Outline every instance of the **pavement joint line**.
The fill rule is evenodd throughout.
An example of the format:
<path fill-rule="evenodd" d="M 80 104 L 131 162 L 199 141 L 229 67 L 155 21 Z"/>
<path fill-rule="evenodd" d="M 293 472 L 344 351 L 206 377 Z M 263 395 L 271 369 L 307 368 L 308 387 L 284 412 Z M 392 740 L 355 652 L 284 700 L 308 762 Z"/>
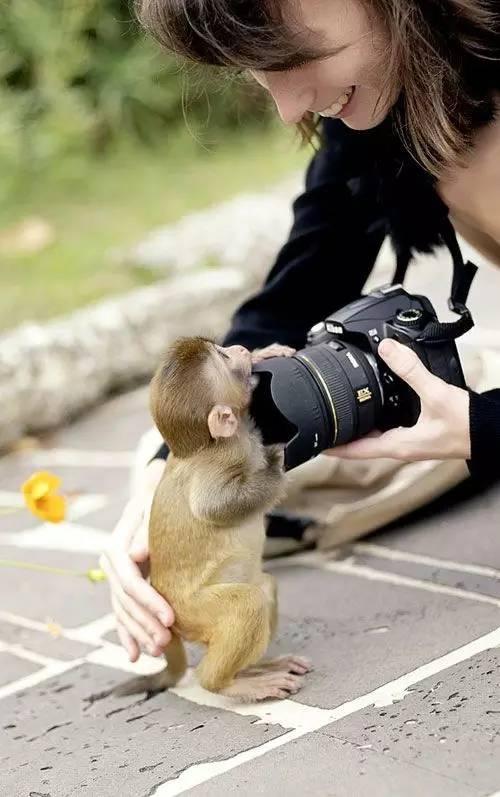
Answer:
<path fill-rule="evenodd" d="M 397 550 L 392 548 L 371 543 L 356 543 L 351 547 L 355 554 L 360 553 L 383 559 L 394 561 L 399 561 L 430 566 L 453 571 L 475 575 L 483 576 L 500 581 L 500 570 L 485 566 L 471 564 L 433 557 L 427 555 Z"/>
<path fill-rule="evenodd" d="M 302 554 L 294 554 L 293 561 L 284 559 L 272 561 L 272 569 L 294 566 L 301 566 L 321 569 L 332 572 L 364 578 L 368 580 L 384 582 L 397 586 L 401 586 L 476 602 L 485 603 L 500 608 L 500 599 L 485 594 L 402 575 L 361 565 L 355 564 L 355 556 L 342 560 L 327 559 L 321 552 L 313 551 Z"/>
<path fill-rule="evenodd" d="M 106 451 L 64 448 L 49 449 L 32 451 L 22 456 L 36 467 L 58 467 L 121 468 L 128 468 L 134 463 L 135 455 L 133 451 Z"/>
<path fill-rule="evenodd" d="M 0 490 L 0 507 L 11 507 L 22 508 L 26 505 L 23 497 L 19 491 L 10 491 Z"/>
<path fill-rule="evenodd" d="M 61 660 L 39 654 L 30 650 L 18 644 L 7 643 L 0 639 L 0 652 L 6 652 L 18 657 L 41 665 L 45 667 L 50 667 L 54 665 L 63 663 Z"/>
<path fill-rule="evenodd" d="M 500 627 L 450 652 L 449 652 L 386 684 L 343 704 L 332 710 L 322 709 L 324 717 L 315 728 L 293 730 L 262 745 L 243 752 L 225 760 L 192 765 L 184 770 L 178 777 L 159 785 L 151 795 L 158 797 L 174 797 L 191 789 L 213 778 L 307 734 L 370 706 L 381 707 L 389 705 L 401 700 L 411 692 L 411 687 L 422 681 L 470 658 L 484 651 L 500 646 Z"/>
<path fill-rule="evenodd" d="M 5 685 L 0 687 L 0 700 L 15 693 L 35 686 L 48 679 L 66 672 L 78 666 L 84 662 L 84 659 L 76 659 L 71 661 L 57 662 L 42 668 L 31 674 Z"/>
<path fill-rule="evenodd" d="M 91 493 L 83 494 L 71 501 L 68 507 L 68 518 L 70 521 L 80 519 L 86 515 L 99 510 L 105 506 L 110 501 L 110 496 L 105 494 Z"/>
<path fill-rule="evenodd" d="M 390 584 L 429 592 L 491 605 L 500 608 L 500 599 L 485 594 L 440 584 L 411 577 L 380 570 L 362 565 L 358 565 L 348 560 L 336 562 L 326 562 L 320 567 L 331 572 L 359 577 L 374 581 L 378 581 Z"/>
<path fill-rule="evenodd" d="M 109 613 L 82 625 L 72 628 L 63 629 L 62 635 L 73 641 L 78 641 L 86 643 L 99 645 L 103 643 L 102 636 L 112 630 L 116 629 L 116 621 L 113 613 Z"/>
<path fill-rule="evenodd" d="M 109 532 L 88 526 L 74 523 L 70 521 L 65 521 L 56 525 L 47 523 L 20 532 L 0 532 L 0 544 L 21 549 L 40 550 L 53 550 L 78 553 L 86 553 L 99 555 L 109 542 L 110 536 Z"/>
<path fill-rule="evenodd" d="M 102 636 L 112 630 L 116 627 L 116 622 L 113 614 L 109 613 L 83 625 L 72 628 L 60 628 L 60 636 L 69 640 L 90 644 L 98 646 L 103 644 Z M 37 621 L 7 612 L 0 609 L 0 620 L 17 626 L 47 634 L 48 630 L 47 623 Z"/>

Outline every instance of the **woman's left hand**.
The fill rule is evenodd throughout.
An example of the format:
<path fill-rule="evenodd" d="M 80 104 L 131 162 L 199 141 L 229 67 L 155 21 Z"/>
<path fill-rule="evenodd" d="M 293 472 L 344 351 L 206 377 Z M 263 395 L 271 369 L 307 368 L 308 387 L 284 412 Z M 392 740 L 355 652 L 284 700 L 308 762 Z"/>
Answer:
<path fill-rule="evenodd" d="M 377 433 L 350 443 L 322 452 L 332 456 L 350 459 L 388 458 L 407 461 L 457 459 L 470 459 L 469 393 L 465 390 L 448 384 L 430 372 L 411 349 L 390 339 L 384 339 L 378 349 L 379 354 L 393 372 L 407 383 L 419 396 L 421 403 L 421 412 L 416 424 L 411 427 L 399 427 L 383 433 Z"/>

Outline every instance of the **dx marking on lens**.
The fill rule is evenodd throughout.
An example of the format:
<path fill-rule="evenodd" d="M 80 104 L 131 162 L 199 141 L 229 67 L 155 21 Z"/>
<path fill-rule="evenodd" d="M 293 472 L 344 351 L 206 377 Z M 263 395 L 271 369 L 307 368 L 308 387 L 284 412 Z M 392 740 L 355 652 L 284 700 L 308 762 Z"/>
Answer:
<path fill-rule="evenodd" d="M 363 387 L 365 388 L 358 389 L 356 394 L 357 400 L 359 404 L 372 399 L 372 390 L 368 387 Z"/>

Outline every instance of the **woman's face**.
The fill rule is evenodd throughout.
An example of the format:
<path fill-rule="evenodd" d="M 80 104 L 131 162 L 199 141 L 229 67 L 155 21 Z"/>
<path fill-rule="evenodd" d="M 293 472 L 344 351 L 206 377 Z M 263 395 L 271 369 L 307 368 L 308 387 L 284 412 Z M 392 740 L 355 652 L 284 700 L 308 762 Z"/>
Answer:
<path fill-rule="evenodd" d="M 253 76 L 272 96 L 283 122 L 290 124 L 299 122 L 308 110 L 329 117 L 341 118 L 348 127 L 360 130 L 372 128 L 382 121 L 399 94 L 399 86 L 387 91 L 385 84 L 389 59 L 389 40 L 384 28 L 371 17 L 359 0 L 297 0 L 299 7 L 293 6 L 293 16 L 284 13 L 285 21 L 291 29 L 319 36 L 323 47 L 333 54 L 286 71 L 252 71 Z"/>

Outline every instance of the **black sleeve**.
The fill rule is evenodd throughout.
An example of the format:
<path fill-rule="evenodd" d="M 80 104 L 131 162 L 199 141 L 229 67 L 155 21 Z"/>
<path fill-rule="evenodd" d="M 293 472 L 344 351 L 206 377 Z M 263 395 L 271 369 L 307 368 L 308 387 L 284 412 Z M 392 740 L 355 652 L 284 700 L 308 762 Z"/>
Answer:
<path fill-rule="evenodd" d="M 480 394 L 470 390 L 470 420 L 471 458 L 467 463 L 472 477 L 479 481 L 488 483 L 500 479 L 500 388 Z"/>
<path fill-rule="evenodd" d="M 340 121 L 330 120 L 324 124 L 324 144 L 314 156 L 306 173 L 305 190 L 293 204 L 293 224 L 287 241 L 281 249 L 261 290 L 239 307 L 232 319 L 230 328 L 223 340 L 224 345 L 241 344 L 251 349 L 277 342 L 299 348 L 304 345 L 307 332 L 315 323 L 359 296 L 375 262 L 387 229 L 386 219 L 378 202 L 378 183 L 372 169 L 372 150 L 369 133 L 354 133 Z M 168 449 L 164 444 L 155 457 L 167 459 Z"/>
<path fill-rule="evenodd" d="M 305 190 L 293 204 L 294 219 L 289 238 L 282 248 L 261 290 L 239 307 L 232 319 L 230 328 L 224 339 L 225 346 L 238 343 L 251 349 L 277 341 L 298 348 L 303 347 L 308 329 L 328 314 L 358 297 L 372 269 L 387 229 L 386 219 L 378 202 L 378 185 L 370 161 L 369 133 L 358 133 L 348 130 L 342 122 L 329 119 L 324 126 L 324 144 L 312 159 L 306 174 Z"/>

